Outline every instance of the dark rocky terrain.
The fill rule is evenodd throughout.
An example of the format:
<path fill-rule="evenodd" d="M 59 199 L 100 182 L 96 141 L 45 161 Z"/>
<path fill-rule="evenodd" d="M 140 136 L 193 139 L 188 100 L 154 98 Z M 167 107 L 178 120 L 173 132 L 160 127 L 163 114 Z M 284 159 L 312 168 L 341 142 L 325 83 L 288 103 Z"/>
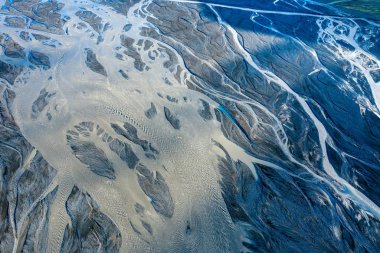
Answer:
<path fill-rule="evenodd" d="M 44 0 L 2 0 L 0 6 L 0 252 L 372 252 L 380 252 L 380 25 L 375 9 L 353 6 L 352 0 L 336 2 L 299 0 L 252 1 L 210 0 L 197 1 L 179 0 L 80 0 L 76 1 Z"/>

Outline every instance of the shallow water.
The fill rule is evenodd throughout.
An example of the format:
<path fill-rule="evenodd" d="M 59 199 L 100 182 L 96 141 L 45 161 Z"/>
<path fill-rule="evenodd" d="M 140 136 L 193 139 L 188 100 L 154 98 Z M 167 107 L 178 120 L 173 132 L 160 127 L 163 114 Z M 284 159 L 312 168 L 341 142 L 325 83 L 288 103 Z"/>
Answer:
<path fill-rule="evenodd" d="M 0 57 L 1 105 L 1 161 L 8 173 L 3 173 L 0 204 L 9 207 L 2 220 L 4 240 L 0 244 L 0 252 L 26 250 L 44 252 L 70 252 L 75 251 L 124 252 L 378 252 L 380 248 L 380 182 L 380 25 L 373 17 L 375 10 L 369 15 L 361 4 L 360 14 L 347 12 L 331 6 L 353 8 L 351 2 L 320 3 L 288 0 L 263 1 L 159 1 L 30 1 L 5 1 L 0 12 L 0 27 L 2 50 Z M 20 163 L 10 163 L 14 156 L 20 156 Z"/>

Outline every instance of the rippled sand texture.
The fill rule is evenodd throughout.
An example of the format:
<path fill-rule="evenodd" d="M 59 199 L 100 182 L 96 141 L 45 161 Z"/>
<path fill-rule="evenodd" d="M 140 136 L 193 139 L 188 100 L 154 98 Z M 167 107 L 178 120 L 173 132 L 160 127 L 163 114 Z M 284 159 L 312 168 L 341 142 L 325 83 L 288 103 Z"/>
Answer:
<path fill-rule="evenodd" d="M 373 21 L 357 18 L 323 4 L 291 0 L 261 1 L 168 1 L 158 0 L 74 1 L 3 0 L 0 15 L 0 92 L 0 252 L 380 252 L 380 246 L 380 59 L 380 24 Z"/>

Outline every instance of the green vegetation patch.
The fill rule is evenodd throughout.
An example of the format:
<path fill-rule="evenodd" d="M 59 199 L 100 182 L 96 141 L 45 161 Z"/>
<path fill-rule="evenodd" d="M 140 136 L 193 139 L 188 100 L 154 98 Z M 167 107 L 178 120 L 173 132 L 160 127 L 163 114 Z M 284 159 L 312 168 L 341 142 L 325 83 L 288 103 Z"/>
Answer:
<path fill-rule="evenodd" d="M 354 16 L 380 20 L 380 0 L 317 0 L 317 1 L 333 5 L 333 6 L 344 9 L 350 13 Z"/>

